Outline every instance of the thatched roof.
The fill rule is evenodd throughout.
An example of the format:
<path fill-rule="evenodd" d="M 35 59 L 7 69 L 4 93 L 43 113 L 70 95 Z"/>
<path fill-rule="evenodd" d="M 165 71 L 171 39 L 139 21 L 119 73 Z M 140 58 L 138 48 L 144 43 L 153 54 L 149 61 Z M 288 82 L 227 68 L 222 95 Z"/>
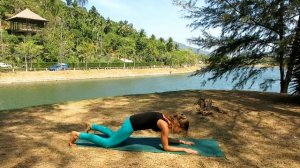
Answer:
<path fill-rule="evenodd" d="M 6 19 L 7 21 L 20 20 L 24 19 L 31 20 L 39 21 L 48 22 L 46 19 L 40 16 L 28 9 L 26 9 L 22 11 L 14 16 L 10 17 L 11 18 Z"/>

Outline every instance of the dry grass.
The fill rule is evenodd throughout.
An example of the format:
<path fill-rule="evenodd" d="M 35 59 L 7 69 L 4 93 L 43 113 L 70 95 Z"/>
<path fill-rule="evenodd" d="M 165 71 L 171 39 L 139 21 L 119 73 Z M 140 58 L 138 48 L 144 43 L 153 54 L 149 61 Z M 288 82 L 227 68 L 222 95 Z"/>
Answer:
<path fill-rule="evenodd" d="M 299 97 L 291 97 L 278 94 L 255 92 L 233 91 L 180 91 L 155 94 L 135 95 L 72 102 L 0 112 L 0 167 L 101 167 L 207 167 L 211 168 L 220 167 L 284 167 L 295 168 L 300 166 L 300 106 Z M 158 111 L 167 113 L 184 112 L 189 116 L 191 123 L 190 136 L 196 138 L 214 137 L 220 144 L 227 158 L 211 158 L 194 155 L 179 155 L 159 153 L 131 152 L 118 151 L 100 148 L 69 148 L 67 144 L 70 130 L 83 130 L 82 122 L 93 122 L 109 126 L 114 129 L 118 128 L 126 116 L 143 111 Z M 228 113 L 226 114 L 217 113 L 205 120 L 196 113 L 194 104 L 200 96 L 212 99 L 215 105 Z M 158 135 L 150 131 L 138 131 L 135 135 L 153 136 Z"/>

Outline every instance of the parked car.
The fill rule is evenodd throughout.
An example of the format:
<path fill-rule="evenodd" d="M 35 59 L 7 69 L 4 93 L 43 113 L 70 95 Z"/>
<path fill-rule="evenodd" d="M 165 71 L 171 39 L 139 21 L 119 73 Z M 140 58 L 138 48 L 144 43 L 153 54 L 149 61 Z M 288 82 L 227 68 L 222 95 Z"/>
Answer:
<path fill-rule="evenodd" d="M 1 62 L 0 63 L 0 67 L 3 68 L 12 68 L 12 65 Z"/>
<path fill-rule="evenodd" d="M 59 63 L 57 64 L 56 64 L 50 67 L 49 70 L 52 71 L 67 70 L 68 68 L 68 64 L 64 63 Z"/>

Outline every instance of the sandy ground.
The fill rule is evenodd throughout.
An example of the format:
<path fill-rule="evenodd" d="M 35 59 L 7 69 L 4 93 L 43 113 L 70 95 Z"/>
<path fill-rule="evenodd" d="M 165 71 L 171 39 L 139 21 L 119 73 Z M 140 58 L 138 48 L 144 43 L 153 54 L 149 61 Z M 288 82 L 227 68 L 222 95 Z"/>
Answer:
<path fill-rule="evenodd" d="M 56 71 L 33 71 L 27 72 L 23 71 L 9 72 L 4 73 L 4 72 L 0 73 L 0 84 L 20 83 L 23 82 L 40 82 L 49 81 L 70 80 L 91 79 L 110 78 L 127 77 L 138 76 L 161 75 L 169 74 L 186 73 L 192 72 L 200 68 L 202 66 L 200 65 L 196 66 L 183 68 L 165 68 L 131 69 L 115 69 L 83 70 L 78 70 Z"/>
<path fill-rule="evenodd" d="M 180 91 L 176 92 L 124 96 L 62 103 L 0 112 L 0 165 L 5 168 L 10 167 L 68 167 L 72 168 L 83 167 L 154 167 L 189 167 L 194 168 L 202 167 L 213 168 L 234 167 L 295 168 L 300 167 L 300 98 L 271 93 L 236 91 Z M 71 148 L 67 146 L 70 130 L 84 130 L 81 123 L 89 122 L 107 125 L 114 129 L 119 127 L 124 118 L 134 113 L 153 110 L 171 114 L 177 112 L 182 112 L 188 115 L 191 123 L 189 136 L 195 138 L 203 138 L 214 137 L 219 143 L 227 158 L 204 157 L 196 155 L 179 155 L 159 153 L 133 152 L 118 151 L 101 148 L 85 148 L 79 147 Z M 212 116 L 204 118 L 197 114 L 195 103 L 200 96 L 212 99 L 214 104 L 228 114 L 216 113 Z M 138 131 L 133 135 L 156 136 L 156 133 L 149 131 Z"/>

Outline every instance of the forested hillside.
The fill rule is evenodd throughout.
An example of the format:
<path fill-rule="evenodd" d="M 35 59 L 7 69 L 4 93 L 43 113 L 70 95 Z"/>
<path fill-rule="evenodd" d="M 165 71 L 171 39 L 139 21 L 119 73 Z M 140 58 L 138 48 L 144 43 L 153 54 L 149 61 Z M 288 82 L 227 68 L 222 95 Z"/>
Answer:
<path fill-rule="evenodd" d="M 29 68 L 43 68 L 48 66 L 57 62 L 66 62 L 78 67 L 97 67 L 111 65 L 121 63 L 120 59 L 123 58 L 133 60 L 132 66 L 149 65 L 192 65 L 198 62 L 201 57 L 191 51 L 185 50 L 180 50 L 172 38 L 166 39 L 146 34 L 145 30 L 136 30 L 133 25 L 125 21 L 116 22 L 108 18 L 104 18 L 101 14 L 101 9 L 92 8 L 88 10 L 75 1 L 68 5 L 60 0 L 0 0 L 0 12 L 2 24 L 1 53 L 0 62 L 10 63 L 15 67 L 23 67 L 25 63 Z M 9 23 L 6 19 L 20 12 L 27 8 L 49 21 L 44 29 L 33 36 L 29 35 L 13 35 L 8 33 Z"/>

